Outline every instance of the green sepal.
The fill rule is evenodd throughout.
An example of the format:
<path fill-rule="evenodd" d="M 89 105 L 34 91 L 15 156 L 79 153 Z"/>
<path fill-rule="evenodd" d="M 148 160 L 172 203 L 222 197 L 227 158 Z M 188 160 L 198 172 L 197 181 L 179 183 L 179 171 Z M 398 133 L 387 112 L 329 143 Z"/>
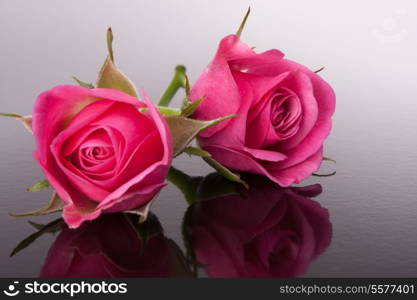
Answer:
<path fill-rule="evenodd" d="M 241 183 L 243 185 L 248 189 L 249 187 L 248 185 L 245 181 L 241 179 L 239 175 L 234 173 L 224 166 L 212 158 L 210 157 L 203 157 L 204 160 L 220 174 L 230 181 Z"/>
<path fill-rule="evenodd" d="M 41 230 L 45 225 L 46 224 L 43 224 L 35 222 L 29 220 L 28 223 L 37 230 Z"/>
<path fill-rule="evenodd" d="M 250 7 L 249 7 L 239 27 L 237 32 L 236 33 L 237 36 L 240 37 L 245 26 L 247 20 L 249 16 L 251 10 Z"/>
<path fill-rule="evenodd" d="M 230 115 L 213 120 L 206 121 L 193 119 L 182 116 L 166 116 L 165 119 L 167 122 L 171 132 L 173 139 L 173 157 L 177 156 L 183 152 L 183 151 L 198 134 L 202 131 L 206 129 L 219 123 L 224 120 L 235 117 L 235 115 Z"/>
<path fill-rule="evenodd" d="M 324 70 L 326 68 L 324 66 L 318 69 L 319 70 L 314 71 L 314 73 L 318 73 Z"/>
<path fill-rule="evenodd" d="M 22 116 L 18 114 L 12 113 L 8 113 L 0 112 L 0 116 L 2 116 L 12 118 L 16 120 L 19 120 L 28 131 L 32 133 L 32 116 Z"/>
<path fill-rule="evenodd" d="M 8 117 L 13 118 L 21 118 L 24 117 L 18 114 L 12 113 L 8 113 L 0 112 L 0 116 Z"/>
<path fill-rule="evenodd" d="M 97 81 L 96 86 L 99 88 L 109 88 L 119 90 L 124 92 L 132 96 L 137 98 L 138 94 L 135 86 L 132 81 L 118 69 L 114 63 L 114 59 L 112 45 L 113 35 L 110 27 L 107 32 L 107 37 L 108 55 L 100 71 Z"/>
<path fill-rule="evenodd" d="M 65 224 L 62 218 L 59 218 L 47 224 L 40 229 L 23 240 L 13 249 L 10 255 L 11 258 L 13 256 L 22 250 L 26 248 L 31 244 L 38 238 L 44 234 L 47 233 L 53 233 L 61 229 L 65 226 Z"/>
<path fill-rule="evenodd" d="M 73 76 L 72 75 L 72 79 L 75 81 L 76 81 L 77 84 L 83 87 L 93 89 L 94 87 L 95 86 L 91 83 L 87 83 L 78 79 L 77 77 Z"/>
<path fill-rule="evenodd" d="M 188 76 L 184 73 L 184 87 L 187 99 L 188 98 L 189 98 L 190 93 L 191 89 L 191 88 Z"/>
<path fill-rule="evenodd" d="M 149 215 L 151 206 L 153 202 L 154 199 L 151 200 L 151 201 L 137 208 L 130 210 L 124 211 L 125 213 L 130 214 L 137 215 L 138 217 L 138 222 L 139 224 L 144 223 L 147 219 Z"/>
<path fill-rule="evenodd" d="M 190 101 L 187 99 L 186 98 L 181 109 L 181 115 L 187 117 L 193 115 L 196 110 L 201 103 L 204 99 L 205 98 L 200 98 L 195 101 Z"/>
<path fill-rule="evenodd" d="M 330 161 L 334 163 L 336 163 L 336 160 L 332 159 L 334 158 L 327 157 L 323 157 L 323 159 L 321 160 L 326 161 Z"/>
<path fill-rule="evenodd" d="M 65 204 L 55 192 L 54 192 L 50 200 L 46 206 L 40 209 L 34 211 L 23 213 L 9 213 L 10 216 L 18 217 L 37 216 L 44 215 L 56 212 L 62 210 Z"/>
<path fill-rule="evenodd" d="M 181 115 L 181 110 L 177 108 L 174 108 L 162 106 L 157 106 L 158 111 L 163 115 L 166 116 L 173 116 L 171 115 L 177 116 Z M 139 111 L 142 112 L 142 113 L 147 111 L 148 109 L 147 107 L 146 107 L 139 108 Z"/>
<path fill-rule="evenodd" d="M 43 190 L 51 187 L 49 183 L 46 179 L 44 179 L 39 181 L 30 187 L 29 186 L 26 190 L 30 192 L 34 192 Z"/>
<path fill-rule="evenodd" d="M 202 178 L 203 177 L 193 177 L 188 175 L 172 166 L 171 167 L 167 175 L 167 180 L 176 186 L 182 193 L 186 200 L 189 205 L 192 205 L 197 199 L 196 197 L 197 193 L 197 189 Z"/>

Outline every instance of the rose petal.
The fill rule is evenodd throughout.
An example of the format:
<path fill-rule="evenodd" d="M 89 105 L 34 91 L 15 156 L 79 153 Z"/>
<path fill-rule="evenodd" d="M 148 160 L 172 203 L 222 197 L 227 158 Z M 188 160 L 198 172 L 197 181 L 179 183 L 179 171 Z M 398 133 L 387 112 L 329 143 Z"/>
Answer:
<path fill-rule="evenodd" d="M 313 86 L 309 77 L 305 74 L 301 72 L 293 72 L 294 75 L 288 78 L 289 79 L 282 83 L 287 88 L 293 91 L 298 97 L 300 103 L 302 107 L 302 116 L 299 128 L 296 134 L 287 140 L 280 143 L 280 149 L 288 149 L 296 146 L 309 134 L 316 123 L 318 116 L 319 112 L 317 103 L 316 99 L 314 95 L 314 91 Z"/>
<path fill-rule="evenodd" d="M 235 148 L 243 148 L 245 142 L 247 114 L 248 110 L 252 103 L 253 95 L 252 90 L 250 85 L 250 81 L 247 74 L 241 73 L 235 73 L 234 78 L 239 87 L 239 91 L 241 99 L 241 105 L 238 110 L 235 118 L 231 118 L 225 130 L 219 130 L 216 134 L 212 135 L 208 138 L 204 138 L 205 135 L 200 135 L 198 138 L 201 145 L 204 146 L 206 143 L 211 144 L 220 144 L 225 146 L 229 146 Z M 224 121 L 220 122 L 223 123 Z"/>
<path fill-rule="evenodd" d="M 284 160 L 288 157 L 287 156 L 279 152 L 267 150 L 260 149 L 256 149 L 245 147 L 242 149 L 251 155 L 255 158 L 261 160 L 273 162 L 276 162 Z"/>
<path fill-rule="evenodd" d="M 317 171 L 321 164 L 323 156 L 322 154 L 323 150 L 322 146 L 318 151 L 300 163 L 296 165 L 289 167 L 285 169 L 273 170 L 272 168 L 268 168 L 269 171 L 274 179 L 274 181 L 284 187 L 289 186 L 294 183 L 300 183 L 304 179 L 310 176 L 313 172 Z"/>
<path fill-rule="evenodd" d="M 132 194 L 121 197 L 116 201 L 114 201 L 105 205 L 90 205 L 82 207 L 69 204 L 64 207 L 64 212 L 63 214 L 65 222 L 69 225 L 70 228 L 77 228 L 84 222 L 89 220 L 93 220 L 99 217 L 102 213 L 107 212 L 116 212 L 124 210 L 129 210 L 138 207 L 151 200 L 165 184 L 157 184 L 152 186 L 148 186 Z"/>
<path fill-rule="evenodd" d="M 227 61 L 221 53 L 217 53 L 214 60 L 200 76 L 190 92 L 190 98 L 193 102 L 203 97 L 203 100 L 192 117 L 201 120 L 211 120 L 236 113 L 240 105 L 240 97 L 238 89 L 228 65 Z M 231 121 L 229 120 L 225 120 L 217 125 L 209 128 L 199 134 L 204 137 L 209 137 L 223 128 Z"/>
<path fill-rule="evenodd" d="M 335 95 L 333 90 L 327 82 L 323 80 L 320 76 L 307 68 L 297 63 L 283 58 L 281 61 L 273 63 L 270 65 L 260 65 L 251 71 L 254 74 L 268 76 L 276 76 L 284 72 L 295 71 L 297 70 L 310 78 L 313 89 L 314 97 L 317 103 L 317 109 L 318 113 L 316 122 L 314 126 L 301 142 L 296 145 L 291 145 L 292 141 L 288 140 L 288 144 L 294 147 L 290 150 L 286 150 L 285 152 L 289 159 L 279 164 L 281 168 L 286 168 L 297 164 L 308 158 L 313 153 L 319 150 L 322 145 L 325 138 L 329 135 L 332 123 L 331 118 L 335 110 Z M 281 146 L 285 149 L 287 149 L 286 142 L 284 141 Z M 306 117 L 310 117 L 314 115 L 313 113 L 306 113 Z M 303 134 L 307 131 L 305 128 Z M 311 104 L 307 107 L 311 108 Z"/>
<path fill-rule="evenodd" d="M 209 152 L 216 161 L 229 168 L 240 171 L 248 172 L 256 174 L 264 175 L 276 182 L 276 180 L 257 160 L 246 154 L 233 149 L 228 148 L 218 145 L 208 145 L 203 147 L 203 149 Z"/>

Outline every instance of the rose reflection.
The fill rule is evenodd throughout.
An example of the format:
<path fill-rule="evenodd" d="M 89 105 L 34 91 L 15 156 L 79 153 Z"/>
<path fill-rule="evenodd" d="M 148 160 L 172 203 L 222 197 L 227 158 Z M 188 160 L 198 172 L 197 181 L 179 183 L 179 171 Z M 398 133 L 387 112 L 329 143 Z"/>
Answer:
<path fill-rule="evenodd" d="M 144 224 L 137 224 L 137 219 L 125 214 L 105 215 L 94 221 L 83 225 L 77 229 L 64 228 L 50 248 L 43 267 L 40 273 L 40 277 L 187 277 L 191 275 L 181 251 L 174 242 L 163 235 L 162 228 L 156 218 L 152 215 Z"/>
<path fill-rule="evenodd" d="M 150 215 L 145 223 L 138 224 L 138 216 L 123 213 L 107 214 L 76 229 L 69 229 L 60 218 L 46 225 L 35 224 L 40 230 L 19 243 L 13 251 L 13 255 L 25 248 L 43 234 L 61 230 L 49 251 L 40 274 L 40 277 L 195 277 L 197 265 L 203 267 L 209 277 L 289 277 L 302 276 L 306 272 L 310 262 L 327 249 L 331 241 L 332 229 L 328 211 L 317 202 L 310 199 L 320 194 L 322 189 L 319 184 L 302 187 L 282 188 L 264 177 L 246 174 L 241 175 L 251 188 L 247 189 L 242 185 L 233 183 L 214 173 L 204 177 L 191 177 L 177 170 L 177 185 L 182 191 L 191 205 L 185 214 L 183 226 L 184 245 L 187 250 L 188 260 L 183 254 L 179 247 L 171 240 L 164 236 L 162 227 L 155 215 Z"/>
<path fill-rule="evenodd" d="M 249 184 L 251 188 L 247 190 L 240 186 L 238 190 L 239 194 L 231 194 L 227 192 L 221 196 L 200 195 L 199 202 L 191 207 L 187 215 L 187 228 L 189 228 L 189 241 L 197 262 L 203 266 L 209 277 L 292 277 L 304 275 L 311 261 L 326 250 L 331 241 L 332 229 L 328 211 L 310 198 L 319 195 L 323 188 L 318 184 L 303 187 L 280 188 L 276 184 L 258 176 L 248 176 L 244 178 Z M 217 175 L 213 175 L 211 179 L 205 178 L 206 186 L 200 189 L 212 194 L 214 189 L 219 189 L 221 184 Z"/>

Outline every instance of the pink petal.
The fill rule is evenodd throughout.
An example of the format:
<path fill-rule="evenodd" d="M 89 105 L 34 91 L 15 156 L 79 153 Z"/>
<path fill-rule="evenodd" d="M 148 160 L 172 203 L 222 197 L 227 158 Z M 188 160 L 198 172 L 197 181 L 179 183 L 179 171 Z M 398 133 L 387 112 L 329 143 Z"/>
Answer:
<path fill-rule="evenodd" d="M 238 151 L 233 149 L 228 148 L 218 145 L 208 145 L 202 148 L 209 152 L 216 161 L 229 168 L 235 170 L 264 175 L 271 179 L 271 180 L 275 181 L 273 176 L 254 158 L 247 154 Z"/>
<path fill-rule="evenodd" d="M 314 126 L 317 120 L 319 112 L 318 109 L 317 102 L 314 96 L 314 91 L 313 86 L 309 77 L 305 74 L 301 72 L 295 72 L 283 85 L 293 91 L 298 97 L 300 101 L 302 108 L 302 117 L 300 125 L 296 135 L 280 143 L 280 149 L 286 149 L 297 146 L 310 132 Z"/>
<path fill-rule="evenodd" d="M 99 217 L 103 213 L 108 213 L 117 212 L 134 209 L 150 201 L 158 192 L 165 184 L 162 183 L 151 186 L 147 186 L 147 187 L 133 193 L 120 198 L 116 201 L 109 203 L 106 205 L 99 205 L 101 206 L 93 205 L 83 206 L 83 207 L 71 205 L 71 204 L 65 206 L 63 215 L 65 221 L 70 228 L 77 228 L 86 221 L 93 220 Z"/>
<path fill-rule="evenodd" d="M 235 114 L 239 108 L 240 104 L 240 95 L 238 89 L 228 65 L 227 61 L 221 52 L 217 54 L 214 60 L 200 76 L 190 92 L 190 99 L 193 101 L 203 98 L 204 99 L 194 114 L 193 117 L 200 120 L 211 120 L 228 115 Z M 226 120 L 213 127 L 207 129 L 200 135 L 207 138 L 222 129 L 230 122 L 230 120 Z"/>
<path fill-rule="evenodd" d="M 274 170 L 270 168 L 268 170 L 270 171 L 271 175 L 274 179 L 273 181 L 277 182 L 281 186 L 285 187 L 289 186 L 294 183 L 299 183 L 306 178 L 310 176 L 313 172 L 317 171 L 321 164 L 323 156 L 322 157 L 323 148 L 321 147 L 318 151 L 299 164 L 286 168 L 287 169 Z"/>
<path fill-rule="evenodd" d="M 240 98 L 241 105 L 236 113 L 236 117 L 232 118 L 229 122 L 226 127 L 207 138 L 200 134 L 199 139 L 200 144 L 203 146 L 206 144 L 221 144 L 221 145 L 234 148 L 243 147 L 245 142 L 247 115 L 249 109 L 252 103 L 253 95 L 249 79 L 247 74 L 241 73 L 234 73 L 234 78 L 239 88 Z"/>
<path fill-rule="evenodd" d="M 232 74 L 232 70 L 240 72 L 241 68 L 245 68 L 244 62 L 242 66 L 239 60 L 249 60 L 249 63 L 261 63 L 273 59 L 279 59 L 284 55 L 277 50 L 272 50 L 259 54 L 250 49 L 246 44 L 242 43 L 236 35 L 229 35 L 220 42 L 214 59 L 210 64 L 203 72 L 193 86 L 189 97 L 194 101 L 200 98 L 205 97 L 194 115 L 195 119 L 209 120 L 236 113 L 242 105 L 238 88 Z M 201 137 L 209 137 L 215 133 L 226 127 L 230 120 L 226 120 L 215 126 L 208 129 L 201 133 Z"/>
<path fill-rule="evenodd" d="M 276 162 L 284 160 L 288 157 L 287 156 L 279 152 L 267 150 L 249 148 L 244 146 L 243 150 L 251 155 L 255 158 L 261 160 L 273 162 Z"/>

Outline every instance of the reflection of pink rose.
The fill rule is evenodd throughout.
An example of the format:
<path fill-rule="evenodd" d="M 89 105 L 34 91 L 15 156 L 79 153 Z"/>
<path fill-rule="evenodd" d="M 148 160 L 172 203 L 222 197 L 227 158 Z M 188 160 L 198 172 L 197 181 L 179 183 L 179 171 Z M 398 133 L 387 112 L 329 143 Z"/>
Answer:
<path fill-rule="evenodd" d="M 245 177 L 251 188 L 247 191 L 241 189 L 242 195 L 229 195 L 200 201 L 193 208 L 190 225 L 191 231 L 191 244 L 196 256 L 197 261 L 204 266 L 209 277 L 291 277 L 304 275 L 311 261 L 324 251 L 329 246 L 331 238 L 331 225 L 328 211 L 309 198 L 321 194 L 321 186 L 317 184 L 305 187 L 281 188 L 261 177 Z"/>
<path fill-rule="evenodd" d="M 108 89 L 91 89 L 75 86 L 58 86 L 41 94 L 36 101 L 33 114 L 33 130 L 37 147 L 34 155 L 50 183 L 65 203 L 64 218 L 69 227 L 78 227 L 83 221 L 95 219 L 103 212 L 113 212 L 134 209 L 147 204 L 164 185 L 164 179 L 172 160 L 172 139 L 165 121 L 150 101 L 146 98 L 146 104 L 120 91 Z M 145 112 L 139 112 L 138 108 L 146 108 Z"/>
<path fill-rule="evenodd" d="M 201 133 L 199 141 L 202 147 L 209 152 L 219 162 L 232 169 L 265 175 L 281 186 L 288 186 L 295 182 L 297 183 L 309 176 L 318 169 L 322 160 L 322 146 L 331 129 L 331 117 L 335 108 L 335 96 L 331 87 L 318 75 L 300 64 L 283 58 L 283 54 L 276 49 L 257 54 L 245 44 L 234 34 L 224 38 L 220 44 L 214 59 L 195 84 L 189 96 L 194 100 L 203 97 L 205 99 L 194 114 L 194 118 L 208 120 L 231 114 L 238 114 L 237 118 L 227 120 Z"/>
<path fill-rule="evenodd" d="M 174 276 L 187 277 L 191 275 L 186 266 L 179 248 L 170 240 L 163 235 L 162 230 L 152 231 L 140 236 L 134 225 L 138 220 L 129 220 L 127 215 L 120 214 L 104 215 L 93 222 L 84 224 L 75 230 L 66 228 L 61 232 L 49 250 L 47 257 L 40 273 L 41 277 L 143 277 L 169 277 Z M 140 226 L 148 225 L 149 221 L 156 222 L 158 221 L 150 220 Z"/>

